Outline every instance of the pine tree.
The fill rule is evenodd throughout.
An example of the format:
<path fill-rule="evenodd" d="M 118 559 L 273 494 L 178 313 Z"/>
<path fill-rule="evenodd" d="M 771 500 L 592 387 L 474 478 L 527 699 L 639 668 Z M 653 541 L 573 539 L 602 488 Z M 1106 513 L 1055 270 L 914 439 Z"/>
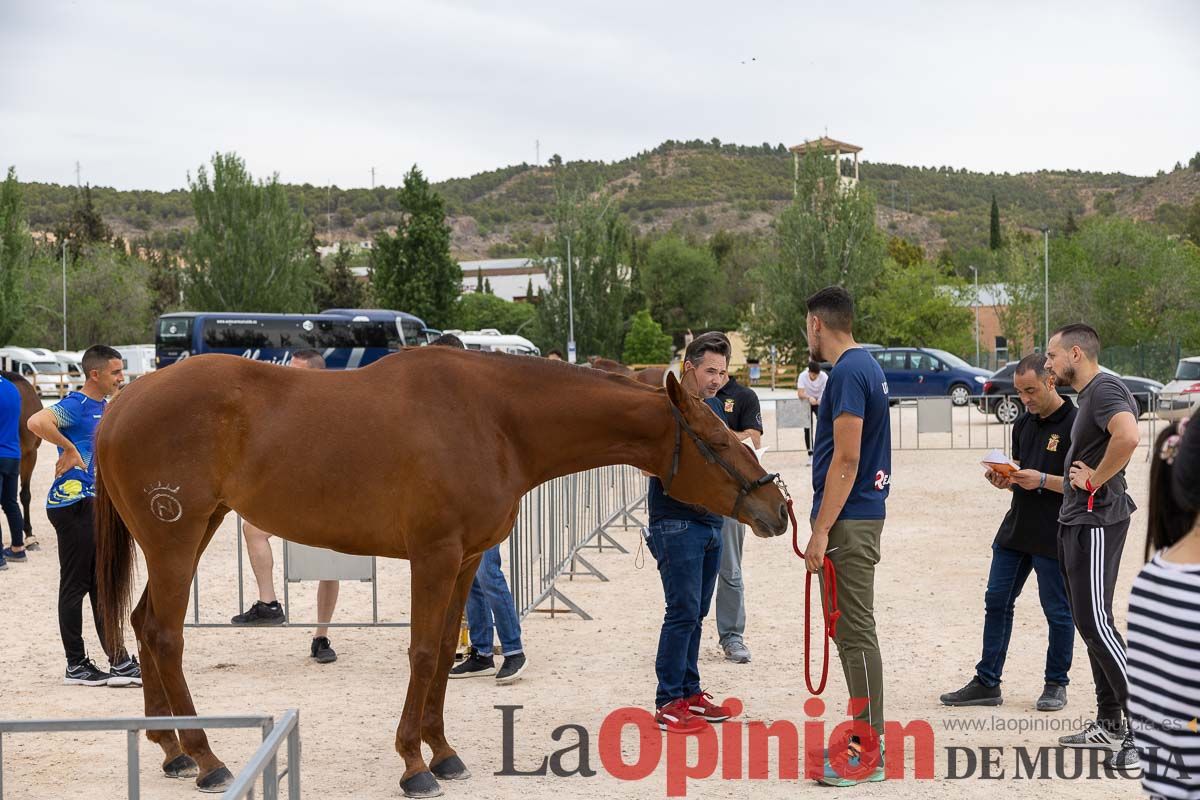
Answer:
<path fill-rule="evenodd" d="M 492 294 L 492 288 L 490 283 L 490 279 L 485 278 L 483 288 L 483 292 L 487 294 Z"/>
<path fill-rule="evenodd" d="M 476 292 L 481 294 L 484 290 L 484 280 L 482 271 L 482 267 L 477 267 L 476 286 Z"/>
<path fill-rule="evenodd" d="M 995 194 L 993 194 L 992 199 L 990 215 L 990 231 L 989 246 L 992 251 L 998 250 L 1002 247 L 1002 243 L 1000 219 L 1000 214 Z"/>
<path fill-rule="evenodd" d="M 453 318 L 455 302 L 461 293 L 462 269 L 450 254 L 450 228 L 446 223 L 445 201 L 429 184 L 415 165 L 406 176 L 397 199 L 402 215 L 395 235 L 380 232 L 370 253 L 371 281 L 375 297 L 383 307 L 409 312 L 420 317 L 433 328 L 447 327 Z"/>
<path fill-rule="evenodd" d="M 17 180 L 15 168 L 9 167 L 7 178 L 0 187 L 0 345 L 7 344 L 20 326 L 23 319 L 25 302 L 23 288 L 29 257 L 32 251 L 32 241 L 27 230 L 20 185 Z"/>
<path fill-rule="evenodd" d="M 527 283 L 527 287 L 525 295 L 525 300 L 528 304 L 534 302 L 534 292 L 532 282 L 532 278 L 530 277 Z"/>

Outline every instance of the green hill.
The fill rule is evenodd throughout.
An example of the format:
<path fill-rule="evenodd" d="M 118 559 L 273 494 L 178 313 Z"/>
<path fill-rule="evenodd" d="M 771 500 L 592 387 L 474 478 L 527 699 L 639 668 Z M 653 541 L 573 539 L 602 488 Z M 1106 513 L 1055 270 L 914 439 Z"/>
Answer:
<path fill-rule="evenodd" d="M 642 232 L 679 228 L 705 237 L 718 230 L 765 231 L 792 195 L 792 156 L 783 145 L 742 146 L 698 141 L 670 142 L 615 163 L 579 161 L 553 166 L 516 165 L 436 184 L 447 201 L 456 254 L 465 258 L 530 254 L 549 227 L 557 181 L 606 191 Z M 928 254 L 987 245 L 988 211 L 994 193 L 1005 223 L 1034 230 L 1046 225 L 1061 229 L 1070 211 L 1077 219 L 1092 213 L 1116 214 L 1170 225 L 1200 192 L 1200 173 L 1188 166 L 1154 177 L 1069 170 L 1011 174 L 981 173 L 947 167 L 916 167 L 863 161 L 860 178 L 877 196 L 879 225 L 924 246 Z M 395 223 L 398 214 L 395 187 L 344 189 L 305 184 L 286 186 L 293 205 L 305 212 L 323 240 L 364 240 Z M 176 245 L 193 218 L 187 192 L 122 191 L 93 186 L 96 207 L 116 232 L 128 238 L 148 236 L 166 246 Z M 68 215 L 75 187 L 27 182 L 24 186 L 31 226 L 36 230 L 50 229 Z"/>

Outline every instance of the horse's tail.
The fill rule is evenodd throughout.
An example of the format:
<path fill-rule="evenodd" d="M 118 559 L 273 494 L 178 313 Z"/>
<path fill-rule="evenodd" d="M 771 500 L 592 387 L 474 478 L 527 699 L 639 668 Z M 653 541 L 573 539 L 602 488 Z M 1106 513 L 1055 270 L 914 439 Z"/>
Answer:
<path fill-rule="evenodd" d="M 135 543 L 127 526 L 117 511 L 105 486 L 102 473 L 97 468 L 95 484 L 96 493 L 95 508 L 97 599 L 103 626 L 106 649 L 115 659 L 123 647 L 123 626 L 129 612 L 135 551 Z"/>

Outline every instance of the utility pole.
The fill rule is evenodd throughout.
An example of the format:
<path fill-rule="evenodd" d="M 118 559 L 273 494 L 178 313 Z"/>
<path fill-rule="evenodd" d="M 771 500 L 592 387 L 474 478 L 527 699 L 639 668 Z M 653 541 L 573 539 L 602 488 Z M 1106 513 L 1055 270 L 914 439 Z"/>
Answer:
<path fill-rule="evenodd" d="M 371 174 L 371 188 L 374 189 L 375 187 L 375 168 L 373 165 L 370 170 Z"/>
<path fill-rule="evenodd" d="M 570 236 L 566 236 L 567 250 L 568 303 L 569 307 L 569 328 L 568 351 L 568 362 L 572 364 L 576 362 L 576 345 L 573 326 L 573 295 L 572 272 L 571 243 Z"/>
<path fill-rule="evenodd" d="M 535 166 L 540 166 L 540 140 L 535 139 Z"/>
<path fill-rule="evenodd" d="M 62 295 L 63 321 L 62 325 L 63 329 L 63 350 L 67 350 L 67 293 L 66 272 L 67 238 L 64 235 L 62 245 Z"/>
<path fill-rule="evenodd" d="M 77 160 L 75 164 L 76 179 L 77 189 L 81 189 L 81 173 L 80 162 Z"/>
<path fill-rule="evenodd" d="M 1044 238 L 1044 302 L 1045 338 L 1043 348 L 1048 347 L 1048 342 L 1050 333 L 1049 320 L 1048 279 L 1049 260 L 1048 241 L 1049 226 L 1043 228 Z"/>

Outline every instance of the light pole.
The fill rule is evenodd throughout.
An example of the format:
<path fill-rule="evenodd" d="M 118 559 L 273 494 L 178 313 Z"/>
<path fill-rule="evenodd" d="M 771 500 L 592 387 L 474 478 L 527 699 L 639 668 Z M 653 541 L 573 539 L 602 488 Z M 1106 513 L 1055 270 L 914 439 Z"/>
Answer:
<path fill-rule="evenodd" d="M 1048 242 L 1048 233 L 1049 229 L 1048 226 L 1042 229 L 1044 234 L 1044 313 L 1045 337 L 1043 349 L 1047 348 L 1050 333 L 1049 322 L 1048 278 L 1049 259 Z"/>
<path fill-rule="evenodd" d="M 67 241 L 65 236 L 62 245 L 62 304 L 63 350 L 67 350 L 67 298 L 66 265 Z"/>
<path fill-rule="evenodd" d="M 979 319 L 979 282 L 978 269 L 974 266 L 968 267 L 974 272 L 975 290 L 974 301 L 975 331 L 976 367 L 980 367 L 980 342 Z"/>
<path fill-rule="evenodd" d="M 576 359 L 576 345 L 573 326 L 573 294 L 572 271 L 571 244 L 570 236 L 566 236 L 567 250 L 568 296 L 569 316 L 568 363 L 575 363 Z"/>

